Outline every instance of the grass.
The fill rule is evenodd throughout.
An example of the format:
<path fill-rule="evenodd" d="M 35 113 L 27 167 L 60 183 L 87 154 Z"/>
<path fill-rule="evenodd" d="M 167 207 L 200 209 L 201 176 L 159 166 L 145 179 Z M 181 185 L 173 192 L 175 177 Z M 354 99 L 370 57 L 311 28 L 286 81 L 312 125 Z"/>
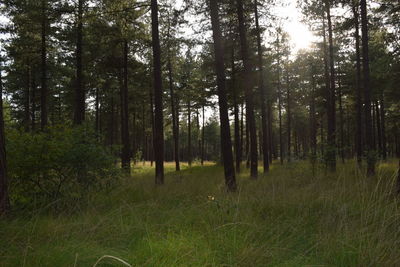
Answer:
<path fill-rule="evenodd" d="M 238 176 L 239 190 L 236 194 L 225 193 L 222 168 L 211 164 L 204 167 L 197 166 L 175 173 L 172 164 L 167 165 L 166 186 L 158 187 L 153 186 L 153 171 L 147 166 L 137 167 L 132 177 L 124 180 L 113 192 L 89 195 L 88 205 L 76 205 L 77 209 L 64 211 L 56 215 L 42 210 L 31 214 L 15 214 L 11 217 L 0 221 L 0 266 L 93 266 L 102 256 L 109 255 L 96 266 L 125 266 L 122 260 L 134 266 L 400 266 L 400 204 L 392 191 L 397 165 L 393 162 L 381 164 L 376 177 L 367 178 L 358 172 L 353 163 L 339 166 L 337 174 L 325 174 L 324 169 L 318 169 L 313 177 L 309 162 L 295 162 L 287 165 L 274 164 L 269 174 L 255 181 L 248 178 L 248 172 Z"/>

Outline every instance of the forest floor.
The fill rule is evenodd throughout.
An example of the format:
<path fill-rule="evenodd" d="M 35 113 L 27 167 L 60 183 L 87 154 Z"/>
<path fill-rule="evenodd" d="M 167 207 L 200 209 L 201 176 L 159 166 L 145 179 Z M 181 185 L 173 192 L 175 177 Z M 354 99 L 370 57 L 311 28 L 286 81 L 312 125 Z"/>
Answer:
<path fill-rule="evenodd" d="M 158 187 L 153 186 L 153 170 L 148 167 L 137 167 L 131 178 L 122 180 L 122 184 L 109 193 L 99 193 L 91 195 L 86 205 L 80 209 L 65 210 L 56 215 L 46 211 L 38 211 L 33 214 L 15 215 L 0 221 L 0 266 L 93 266 L 103 255 L 109 255 L 125 261 L 134 266 L 400 266 L 400 200 L 392 193 L 396 170 L 395 161 L 379 164 L 377 177 L 367 178 L 359 174 L 353 163 L 338 166 L 337 174 L 326 174 L 323 168 L 317 169 L 314 177 L 309 162 L 296 162 L 282 166 L 276 163 L 272 166 L 270 173 L 255 180 L 250 180 L 247 172 L 238 177 L 239 189 L 235 194 L 225 193 L 222 167 L 210 164 L 204 167 L 197 166 L 175 173 L 171 164 L 167 165 L 166 186 Z M 98 266 L 125 266 L 116 259 L 105 258 Z"/>

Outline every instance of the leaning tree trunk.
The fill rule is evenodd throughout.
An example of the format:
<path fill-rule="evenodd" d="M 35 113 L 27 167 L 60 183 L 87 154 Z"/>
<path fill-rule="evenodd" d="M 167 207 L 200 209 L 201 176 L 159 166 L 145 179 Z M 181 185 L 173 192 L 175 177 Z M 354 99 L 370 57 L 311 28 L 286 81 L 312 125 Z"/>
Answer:
<path fill-rule="evenodd" d="M 257 138 L 255 117 L 254 112 L 254 104 L 253 89 L 251 83 L 247 82 L 245 85 L 246 111 L 247 113 L 247 122 L 249 126 L 250 140 L 250 171 L 252 179 L 256 179 L 258 175 L 258 169 Z M 249 56 L 249 52 L 247 38 L 247 33 L 245 23 L 243 4 L 243 0 L 237 0 L 237 10 L 239 26 L 239 31 L 241 47 L 242 59 L 244 67 L 244 76 L 249 82 L 251 79 L 251 62 Z"/>
<path fill-rule="evenodd" d="M 154 85 L 155 107 L 155 126 L 154 139 L 153 144 L 156 152 L 155 155 L 156 166 L 155 177 L 155 183 L 159 185 L 164 184 L 164 137 L 163 114 L 163 104 L 162 100 L 163 94 L 162 86 L 161 67 L 161 51 L 159 33 L 158 8 L 157 0 L 151 0 L 152 33 L 153 60 L 154 76 Z"/>
<path fill-rule="evenodd" d="M 77 33 L 76 54 L 76 83 L 75 100 L 74 123 L 76 125 L 81 125 L 85 119 L 85 90 L 83 84 L 82 56 L 83 54 L 82 48 L 83 30 L 83 24 L 82 20 L 83 14 L 83 5 L 84 0 L 79 0 L 78 3 Z"/>
<path fill-rule="evenodd" d="M 6 157 L 5 144 L 4 121 L 3 112 L 2 89 L 2 78 L 1 74 L 2 70 L 0 68 L 0 216 L 4 214 L 9 211 L 10 205 L 8 191 L 7 168 Z"/>
<path fill-rule="evenodd" d="M 42 15 L 41 28 L 41 100 L 40 106 L 41 108 L 41 130 L 43 131 L 46 127 L 48 123 L 48 112 L 47 97 L 48 93 L 47 82 L 47 40 L 46 42 L 47 36 L 47 0 L 42 0 L 41 4 L 42 12 L 41 17 Z"/>
<path fill-rule="evenodd" d="M 327 1 L 326 8 L 326 12 L 328 23 L 329 52 L 330 78 L 330 84 L 328 92 L 327 114 L 328 118 L 328 145 L 329 145 L 327 157 L 328 161 L 328 167 L 332 172 L 336 171 L 336 108 L 335 101 L 336 97 L 335 86 L 336 88 L 335 79 L 334 54 L 333 39 L 333 34 L 331 17 L 330 10 L 330 5 Z"/>
<path fill-rule="evenodd" d="M 255 0 L 254 5 L 255 18 L 256 26 L 257 38 L 258 60 L 259 82 L 259 88 L 261 100 L 261 113 L 262 135 L 262 142 L 263 164 L 263 168 L 265 174 L 269 171 L 269 146 L 268 142 L 269 138 L 267 116 L 266 90 L 264 80 L 263 63 L 263 59 L 261 41 L 261 32 L 259 24 L 258 5 L 257 0 Z"/>
<path fill-rule="evenodd" d="M 127 68 L 128 60 L 128 44 L 127 40 L 124 40 L 123 45 L 123 81 L 121 85 L 121 91 L 120 95 L 121 99 L 121 137 L 122 145 L 121 160 L 122 168 L 128 173 L 130 173 L 130 160 L 131 156 L 129 132 L 129 124 L 128 101 L 128 66 Z"/>
<path fill-rule="evenodd" d="M 371 99 L 370 78 L 369 55 L 369 47 L 368 26 L 367 7 L 366 0 L 361 0 L 361 13 L 362 35 L 362 52 L 363 74 L 364 97 L 365 117 L 365 140 L 367 156 L 367 175 L 370 176 L 375 174 L 375 152 L 373 146 L 372 126 L 371 123 L 372 120 L 371 115 Z"/>
<path fill-rule="evenodd" d="M 222 155 L 224 167 L 225 181 L 227 187 L 229 191 L 236 191 L 236 182 L 232 149 L 232 145 L 229 121 L 227 97 L 226 91 L 224 58 L 224 54 L 222 42 L 222 36 L 220 26 L 217 0 L 210 0 L 211 19 L 214 44 L 215 66 L 217 77 L 217 86 L 219 102 L 220 117 L 221 129 L 220 127 L 221 135 L 221 141 Z"/>

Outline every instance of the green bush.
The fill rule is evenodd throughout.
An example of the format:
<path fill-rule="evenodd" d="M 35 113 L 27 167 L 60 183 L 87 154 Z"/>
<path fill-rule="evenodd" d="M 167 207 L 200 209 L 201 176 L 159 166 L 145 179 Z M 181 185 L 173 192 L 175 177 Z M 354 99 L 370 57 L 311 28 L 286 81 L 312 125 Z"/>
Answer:
<path fill-rule="evenodd" d="M 85 195 L 89 190 L 94 188 L 98 189 L 105 188 L 111 185 L 119 173 L 115 165 L 116 160 L 113 153 L 100 144 L 96 135 L 89 127 L 77 127 L 56 126 L 48 128 L 45 132 L 35 133 L 29 133 L 13 130 L 8 130 L 6 145 L 12 202 L 25 205 L 35 203 L 39 204 L 62 199 L 69 201 L 75 201 Z"/>

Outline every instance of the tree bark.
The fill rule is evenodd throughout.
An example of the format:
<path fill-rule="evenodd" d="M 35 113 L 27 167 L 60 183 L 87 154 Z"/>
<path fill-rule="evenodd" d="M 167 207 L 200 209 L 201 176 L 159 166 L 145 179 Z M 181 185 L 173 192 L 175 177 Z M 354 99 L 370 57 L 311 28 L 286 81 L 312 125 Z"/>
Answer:
<path fill-rule="evenodd" d="M 277 79 L 278 102 L 278 106 L 279 126 L 279 142 L 280 162 L 282 166 L 283 164 L 284 159 L 283 150 L 283 130 L 282 125 L 283 127 L 282 116 L 282 99 L 281 82 L 280 55 L 280 44 L 279 33 L 278 31 L 277 38 L 277 52 L 278 56 L 277 61 Z"/>
<path fill-rule="evenodd" d="M 47 36 L 47 0 L 42 0 L 41 5 L 42 12 L 41 17 L 42 15 L 41 30 L 41 130 L 43 131 L 46 127 L 48 123 L 48 111 L 47 98 L 48 94 L 47 79 L 47 40 L 46 42 Z"/>
<path fill-rule="evenodd" d="M 220 127 L 221 135 L 221 141 L 222 155 L 224 167 L 225 181 L 228 190 L 232 192 L 237 190 L 236 182 L 232 149 L 232 145 L 229 121 L 227 97 L 226 91 L 224 57 L 224 52 L 222 42 L 222 36 L 220 26 L 217 0 L 210 0 L 210 8 L 213 36 L 214 44 L 215 66 L 217 77 L 217 86 L 219 103 L 220 117 L 221 129 Z"/>
<path fill-rule="evenodd" d="M 161 53 L 159 33 L 158 8 L 157 0 L 151 0 L 152 33 L 152 37 L 154 78 L 154 85 L 155 107 L 155 127 L 154 140 L 153 144 L 155 149 L 153 150 L 157 152 L 155 156 L 156 165 L 155 178 L 155 183 L 159 185 L 164 184 L 164 137 L 163 114 L 163 104 L 162 100 L 163 96 L 162 84 L 161 69 Z"/>
<path fill-rule="evenodd" d="M 362 161 L 362 153 L 363 149 L 362 144 L 362 100 L 361 79 L 361 65 L 360 46 L 359 23 L 359 17 L 358 8 L 356 2 L 358 1 L 355 1 L 352 8 L 354 17 L 355 32 L 354 36 L 355 40 L 356 56 L 356 134 L 355 138 L 356 144 L 356 152 L 358 165 L 360 166 Z"/>
<path fill-rule="evenodd" d="M 204 163 L 204 161 L 205 153 L 204 155 L 205 137 L 205 107 L 203 103 L 202 108 L 202 121 L 201 138 L 201 164 L 203 167 Z"/>
<path fill-rule="evenodd" d="M 335 102 L 336 96 L 336 92 L 334 59 L 333 36 L 332 24 L 330 10 L 330 4 L 328 0 L 326 3 L 326 12 L 328 23 L 328 30 L 329 48 L 330 80 L 330 86 L 328 92 L 327 114 L 328 116 L 328 132 L 327 130 L 329 149 L 327 157 L 328 161 L 328 167 L 332 172 L 336 171 L 336 106 Z"/>
<path fill-rule="evenodd" d="M 287 100 L 287 139 L 288 143 L 287 144 L 287 161 L 290 162 L 291 162 L 291 145 L 292 147 L 291 140 L 291 125 L 292 127 L 291 119 L 292 115 L 291 114 L 291 102 L 290 87 L 289 72 L 289 68 L 287 65 L 286 70 L 286 80 Z"/>
<path fill-rule="evenodd" d="M 269 141 L 268 124 L 266 96 L 266 86 L 264 82 L 263 59 L 261 40 L 261 30 L 259 25 L 259 21 L 258 6 L 257 0 L 254 0 L 254 9 L 256 26 L 257 38 L 258 60 L 259 82 L 259 88 L 261 100 L 261 113 L 262 135 L 262 144 L 263 164 L 263 168 L 265 174 L 269 171 Z"/>
<path fill-rule="evenodd" d="M 8 212 L 10 208 L 10 204 L 8 190 L 7 164 L 6 158 L 5 141 L 4 123 L 3 108 L 2 91 L 3 93 L 2 75 L 2 71 L 0 68 L 0 217 Z"/>
<path fill-rule="evenodd" d="M 121 90 L 120 94 L 121 100 L 121 135 L 122 147 L 121 160 L 122 168 L 128 173 L 130 173 L 131 166 L 130 162 L 131 154 L 130 146 L 129 129 L 129 123 L 128 100 L 128 44 L 127 40 L 124 40 L 123 45 L 123 81 L 121 85 Z"/>
<path fill-rule="evenodd" d="M 345 152 L 344 145 L 345 147 L 344 140 L 344 114 L 342 100 L 342 93 L 343 95 L 342 89 L 340 75 L 338 75 L 338 89 L 339 107 L 339 111 L 340 121 L 339 125 L 340 129 L 340 154 L 343 165 L 345 162 Z"/>
<path fill-rule="evenodd" d="M 256 123 L 255 123 L 253 91 L 252 84 L 246 81 L 245 86 L 246 109 L 247 115 L 247 123 L 249 124 L 250 140 L 250 174 L 253 179 L 256 179 L 258 175 L 258 165 L 257 142 Z M 242 0 L 237 0 L 237 10 L 239 26 L 239 31 L 241 47 L 241 51 L 244 68 L 244 77 L 250 81 L 251 79 L 251 64 L 249 56 L 247 37 L 247 33 L 245 24 L 245 20 Z"/>
<path fill-rule="evenodd" d="M 82 59 L 83 49 L 82 51 L 83 35 L 83 24 L 82 20 L 83 14 L 83 8 L 84 0 L 79 0 L 78 3 L 77 33 L 76 54 L 76 83 L 75 100 L 75 104 L 74 125 L 81 125 L 85 119 L 85 91 L 83 83 Z"/>
<path fill-rule="evenodd" d="M 169 81 L 170 97 L 171 103 L 172 121 L 172 125 L 174 144 L 174 151 L 175 167 L 176 171 L 180 171 L 179 147 L 178 126 L 175 102 L 175 95 L 173 81 L 172 67 L 170 49 L 168 49 L 168 60 L 167 64 Z"/>
<path fill-rule="evenodd" d="M 370 78 L 369 55 L 369 47 L 368 26 L 367 7 L 366 0 L 360 0 L 361 10 L 362 37 L 362 53 L 363 75 L 364 94 L 365 128 L 365 135 L 366 139 L 365 141 L 367 156 L 367 175 L 371 176 L 375 174 L 375 163 L 374 155 L 372 130 L 371 119 L 371 99 Z"/>
<path fill-rule="evenodd" d="M 192 136 L 191 114 L 191 104 L 190 99 L 187 103 L 188 121 L 187 119 L 188 127 L 188 146 L 187 150 L 188 156 L 188 164 L 190 168 L 192 165 Z"/>
<path fill-rule="evenodd" d="M 385 160 L 387 159 L 387 148 L 386 129 L 386 117 L 385 112 L 386 112 L 385 108 L 384 95 L 382 90 L 381 94 L 381 98 L 380 102 L 381 106 L 381 114 L 382 138 L 382 159 Z"/>
<path fill-rule="evenodd" d="M 231 78 L 231 89 L 233 94 L 234 116 L 234 144 L 236 172 L 240 174 L 241 168 L 241 156 L 242 158 L 241 151 L 240 129 L 239 114 L 239 110 L 238 95 L 236 84 L 236 74 L 235 61 L 234 44 L 234 40 L 232 39 L 233 45 L 232 43 L 231 64 L 231 71 L 232 69 Z"/>

